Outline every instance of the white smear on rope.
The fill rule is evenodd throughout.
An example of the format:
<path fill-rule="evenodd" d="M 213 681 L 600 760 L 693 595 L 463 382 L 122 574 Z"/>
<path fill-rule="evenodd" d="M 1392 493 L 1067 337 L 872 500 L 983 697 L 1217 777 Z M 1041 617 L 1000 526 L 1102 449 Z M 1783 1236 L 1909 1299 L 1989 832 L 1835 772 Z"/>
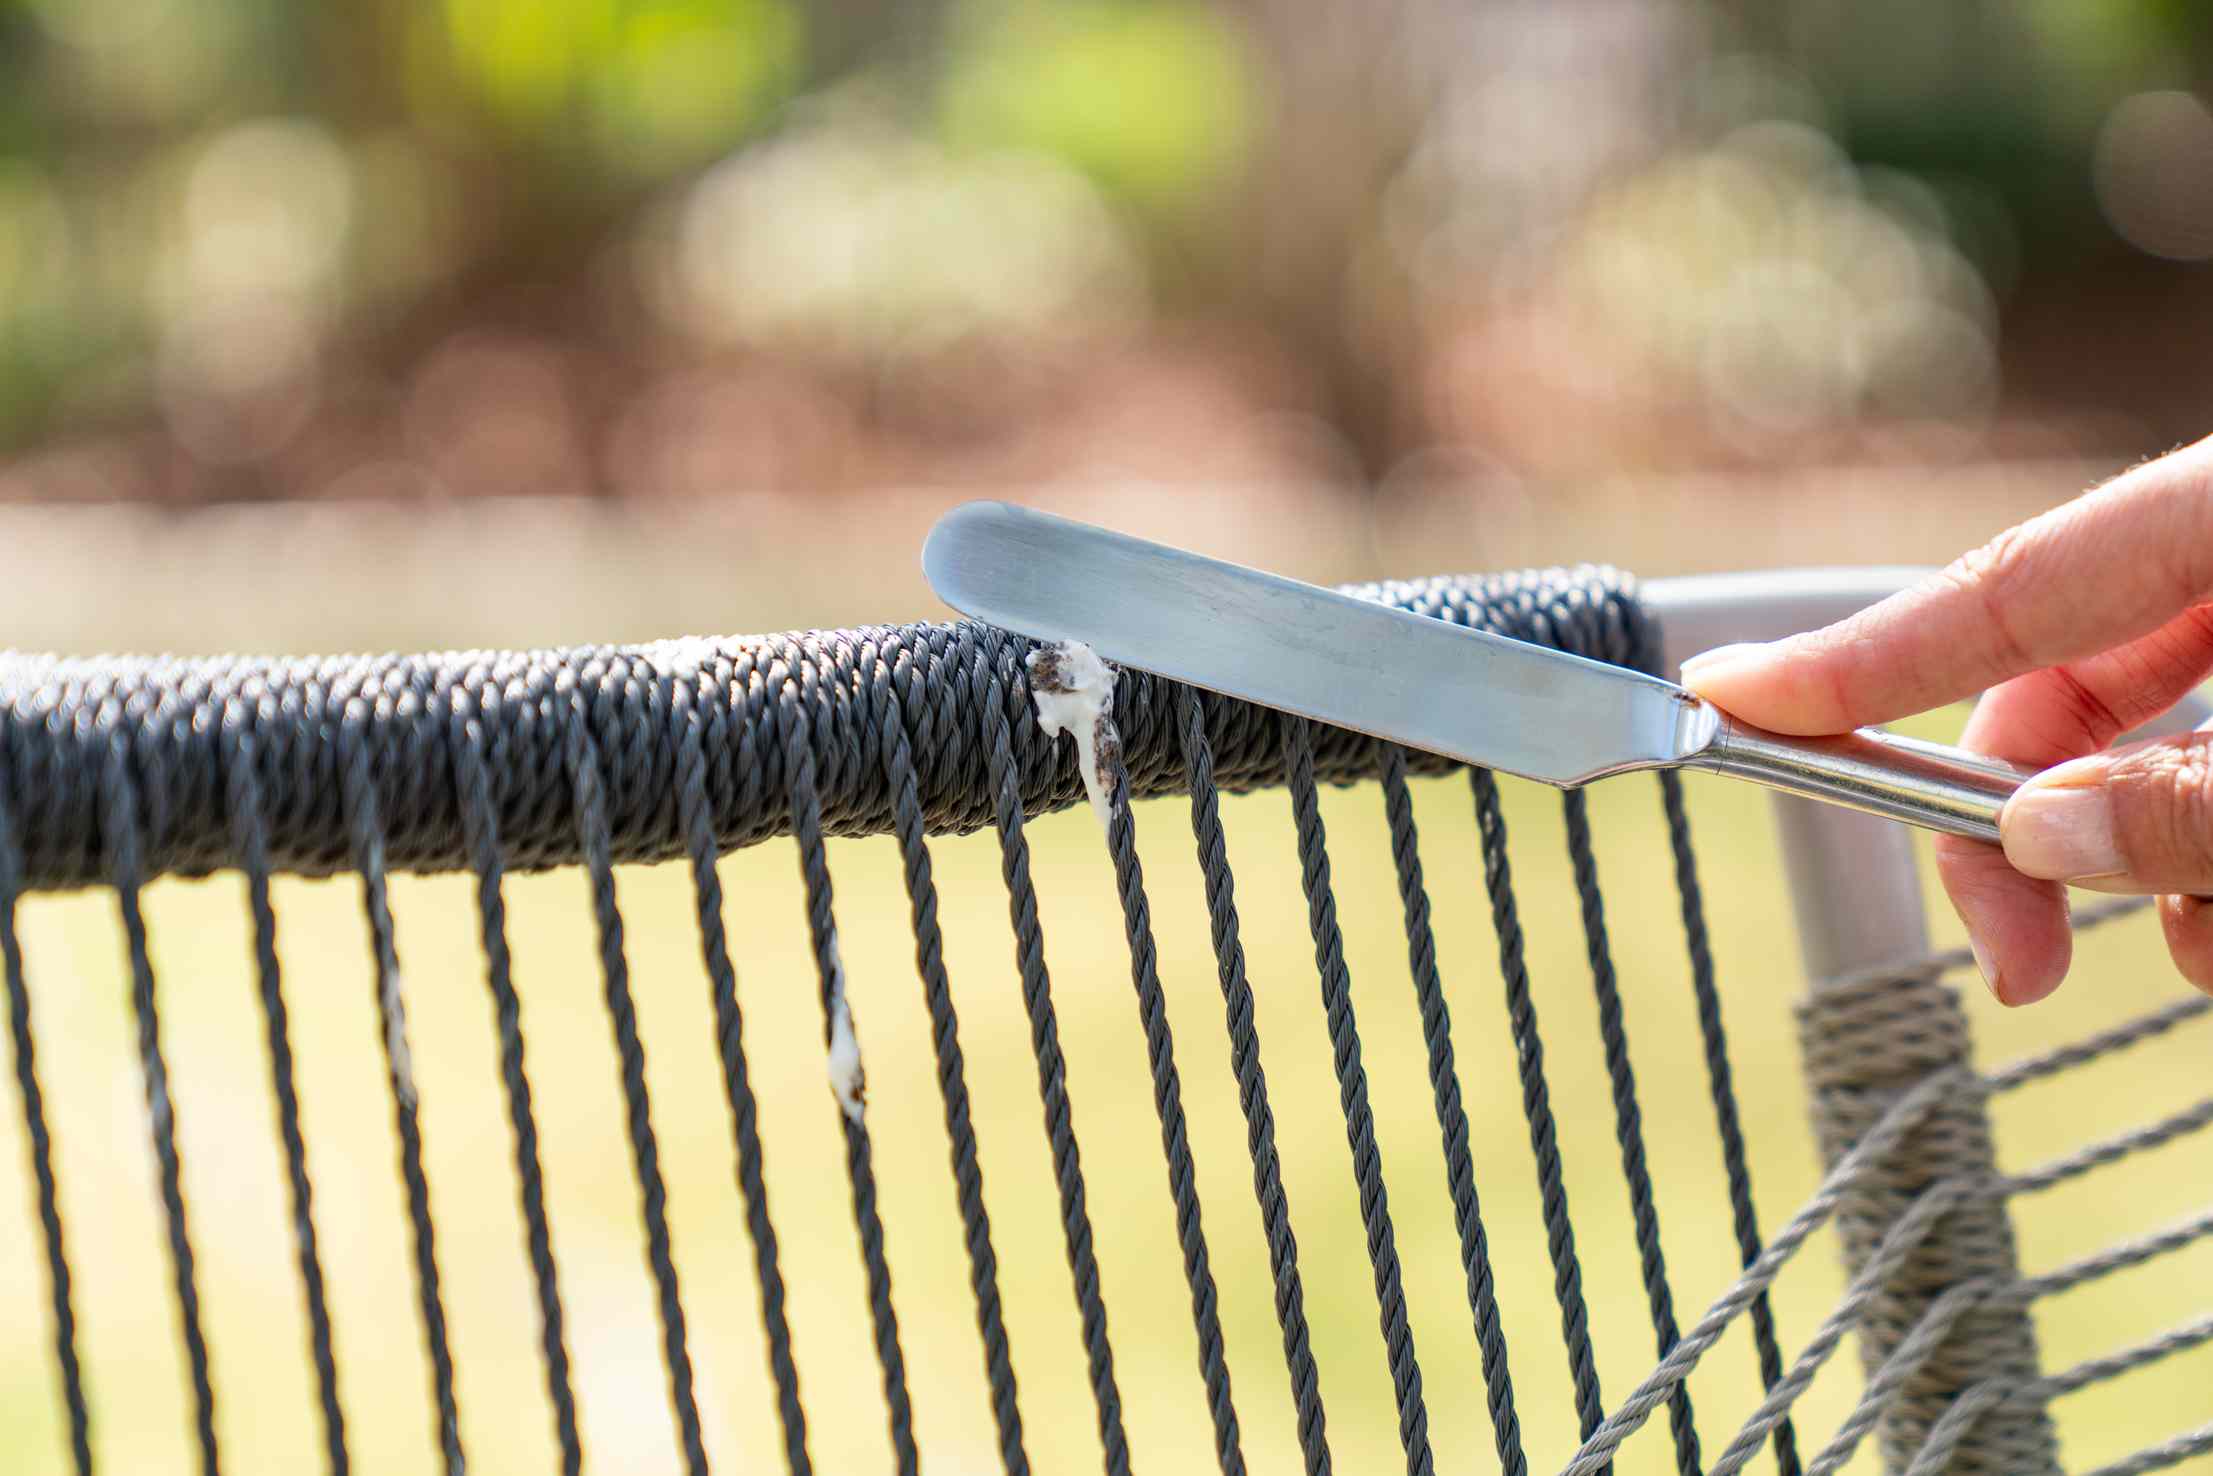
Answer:
<path fill-rule="evenodd" d="M 1102 771 L 1105 760 L 1119 748 L 1119 738 L 1109 715 L 1117 671 L 1086 644 L 1072 641 L 1038 647 L 1025 658 L 1039 725 L 1050 738 L 1068 733 L 1076 739 L 1079 771 L 1093 810 L 1103 828 L 1108 824 L 1110 812 Z"/>
<path fill-rule="evenodd" d="M 833 931 L 827 942 L 831 974 L 828 1008 L 829 1022 L 828 1070 L 831 1090 L 848 1119 L 857 1126 L 863 1125 L 866 1093 L 865 1073 L 846 993 L 846 979 L 836 935 Z"/>

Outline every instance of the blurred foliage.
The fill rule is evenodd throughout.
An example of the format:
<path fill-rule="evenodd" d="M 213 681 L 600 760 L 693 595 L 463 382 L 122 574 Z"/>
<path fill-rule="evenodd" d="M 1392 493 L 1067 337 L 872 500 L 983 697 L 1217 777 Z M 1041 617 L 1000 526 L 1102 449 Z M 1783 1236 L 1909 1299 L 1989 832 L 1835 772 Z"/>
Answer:
<path fill-rule="evenodd" d="M 1220 15 L 1172 0 L 1082 0 L 1048 8 L 989 0 L 960 14 L 943 81 L 941 119 L 946 138 L 955 146 L 1021 150 L 1059 158 L 1085 171 L 1106 188 L 1138 204 L 1169 209 L 1202 207 L 1210 190 L 1225 187 L 1240 165 L 1254 119 L 1252 61 L 1238 33 Z"/>
<path fill-rule="evenodd" d="M 1339 447 L 1316 461 L 1377 477 L 1432 445 L 1465 444 L 1526 471 L 1846 453 L 1866 425 L 1942 421 L 1966 447 L 2009 405 L 2011 314 L 2020 283 L 2041 303 L 2135 269 L 2213 254 L 2213 118 L 2194 93 L 2213 57 L 2213 9 L 2189 0 L 1930 5 L 1913 0 L 1622 0 L 1562 28 L 1540 0 L 1400 0 L 1371 14 L 1309 0 L 380 0 L 321 7 L 250 0 L 0 0 L 0 450 L 132 436 L 136 468 L 113 495 L 288 495 L 362 483 L 352 468 L 403 460 L 413 480 L 446 481 L 413 421 L 443 350 L 483 331 L 526 334 L 565 469 L 492 481 L 622 491 L 608 446 L 637 404 L 668 398 L 651 365 L 746 366 L 760 423 L 802 398 L 857 449 L 780 467 L 782 476 L 1008 475 L 1127 429 L 1056 429 L 1095 397 L 1074 381 L 1112 359 L 1212 377 L 1235 417 L 1303 416 Z M 960 434 L 1061 446 L 945 472 L 946 416 Z M 1210 367 L 1167 361 L 1204 337 Z M 887 407 L 927 412 L 885 431 Z"/>
<path fill-rule="evenodd" d="M 711 158 L 744 136 L 803 81 L 802 29 L 799 14 L 783 0 L 502 0 L 446 0 L 442 7 L 418 14 L 410 97 L 426 113 L 450 107 L 457 93 L 489 110 L 516 142 L 554 146 L 556 167 L 573 163 L 575 139 L 589 140 L 591 156 L 616 175 L 656 179 Z"/>

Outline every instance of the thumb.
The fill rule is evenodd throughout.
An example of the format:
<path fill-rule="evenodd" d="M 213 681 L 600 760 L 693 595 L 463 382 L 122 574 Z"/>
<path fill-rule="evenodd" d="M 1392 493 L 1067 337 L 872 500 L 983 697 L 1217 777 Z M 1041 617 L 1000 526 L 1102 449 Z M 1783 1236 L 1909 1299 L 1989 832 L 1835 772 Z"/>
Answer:
<path fill-rule="evenodd" d="M 2114 892 L 2213 894 L 2213 732 L 2198 732 L 2109 750 L 2056 766 L 2032 778 L 2008 801 L 1999 823 L 2006 857 L 2017 870 L 2034 877 L 2089 884 Z"/>

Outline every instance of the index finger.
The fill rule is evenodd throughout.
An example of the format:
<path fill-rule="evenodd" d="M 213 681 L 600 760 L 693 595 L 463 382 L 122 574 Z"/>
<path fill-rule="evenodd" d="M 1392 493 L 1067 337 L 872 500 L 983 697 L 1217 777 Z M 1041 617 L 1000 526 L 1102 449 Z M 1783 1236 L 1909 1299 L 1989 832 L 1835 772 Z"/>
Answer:
<path fill-rule="evenodd" d="M 1738 717 L 1783 733 L 1831 733 L 1928 710 L 2025 673 L 2076 659 L 2144 635 L 2213 592 L 2213 437 L 2136 469 L 1994 538 L 1930 578 L 1830 627 L 1766 645 L 1727 648 L 1684 664 L 1684 684 Z"/>

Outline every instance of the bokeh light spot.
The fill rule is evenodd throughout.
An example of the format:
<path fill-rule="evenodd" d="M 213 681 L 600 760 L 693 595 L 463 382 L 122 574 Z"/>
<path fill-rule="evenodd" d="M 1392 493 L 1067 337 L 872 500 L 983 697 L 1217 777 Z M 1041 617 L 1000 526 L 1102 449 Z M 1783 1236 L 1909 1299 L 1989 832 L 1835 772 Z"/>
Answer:
<path fill-rule="evenodd" d="M 2093 163 L 2093 187 L 2106 218 L 2118 234 L 2145 253 L 2179 261 L 2213 258 L 2213 114 L 2196 95 L 2179 90 L 2137 93 L 2114 106 L 2098 136 Z"/>

